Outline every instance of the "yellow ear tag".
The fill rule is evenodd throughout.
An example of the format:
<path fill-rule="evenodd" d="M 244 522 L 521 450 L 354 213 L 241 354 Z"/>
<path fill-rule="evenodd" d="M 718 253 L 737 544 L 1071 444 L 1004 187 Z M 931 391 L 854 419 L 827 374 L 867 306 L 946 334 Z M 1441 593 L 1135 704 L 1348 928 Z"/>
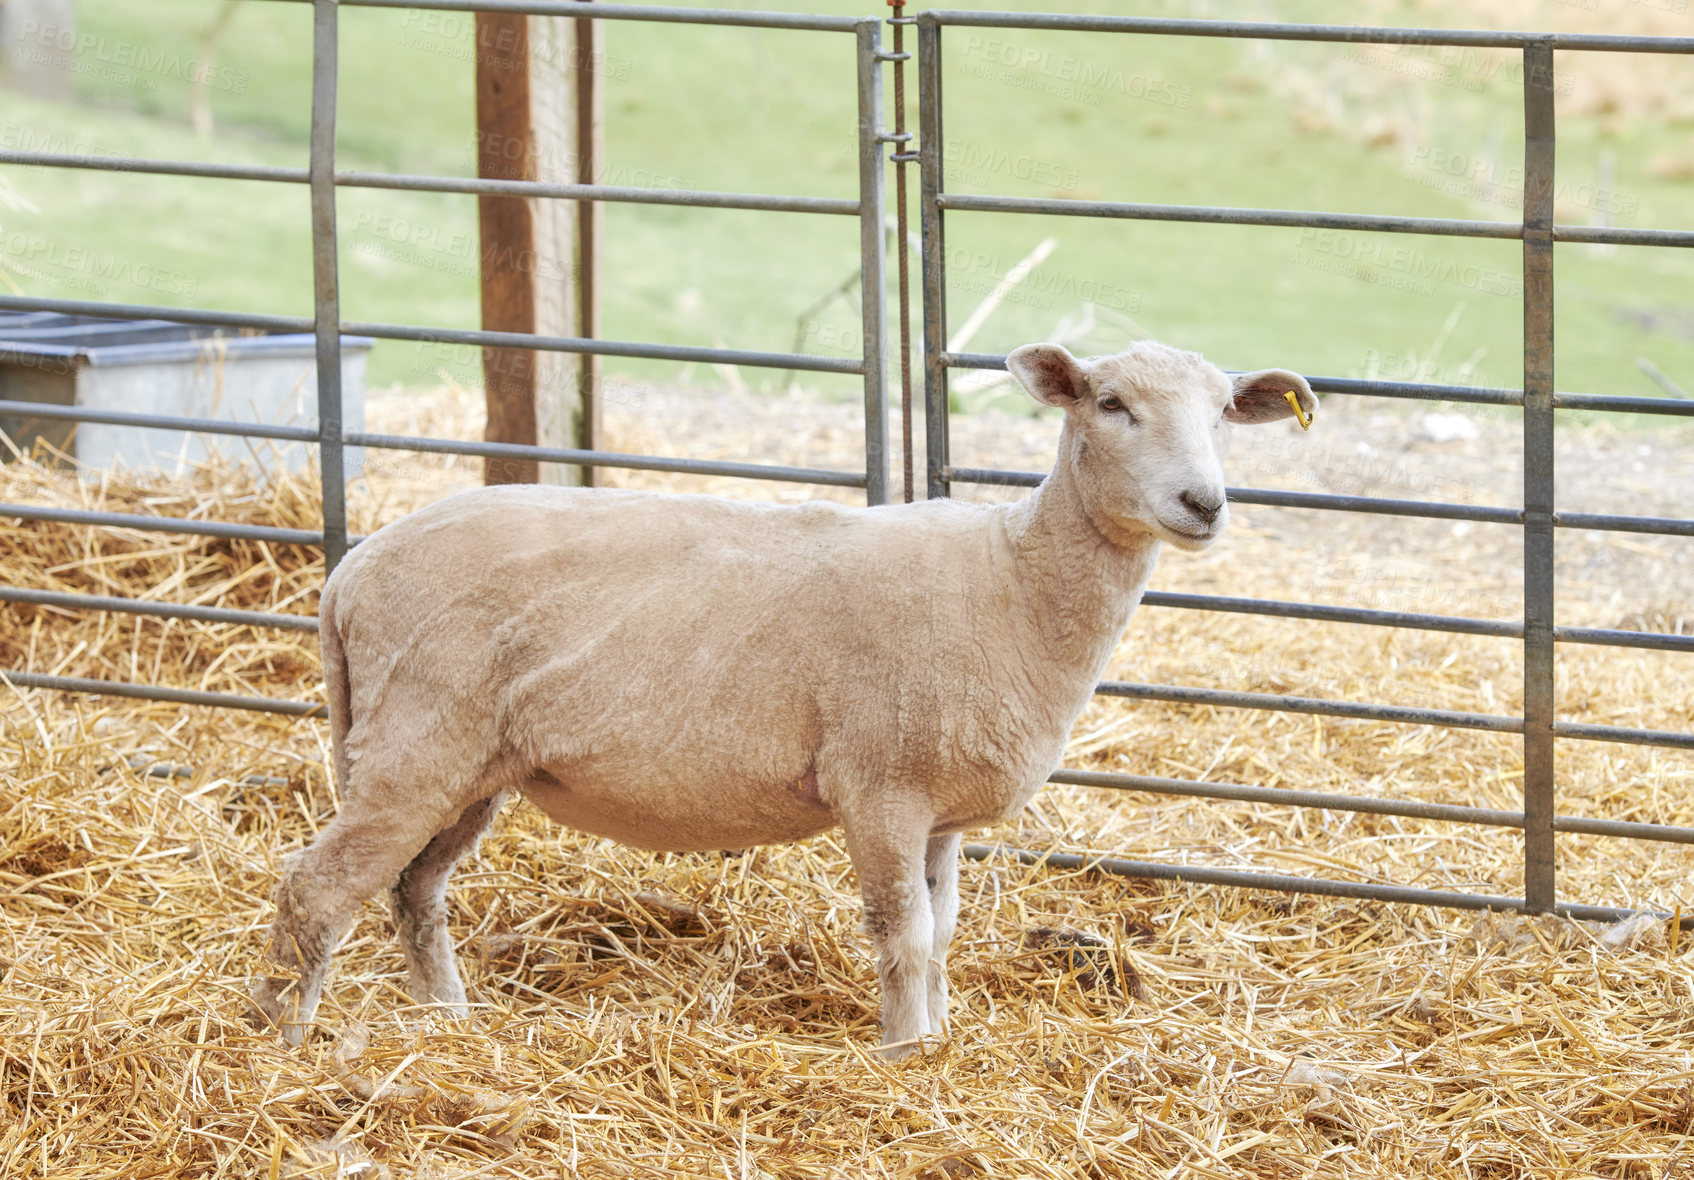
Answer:
<path fill-rule="evenodd" d="M 1288 391 L 1283 395 L 1291 407 L 1295 416 L 1303 430 L 1309 430 L 1315 418 L 1315 415 L 1309 415 L 1302 409 L 1295 391 Z"/>

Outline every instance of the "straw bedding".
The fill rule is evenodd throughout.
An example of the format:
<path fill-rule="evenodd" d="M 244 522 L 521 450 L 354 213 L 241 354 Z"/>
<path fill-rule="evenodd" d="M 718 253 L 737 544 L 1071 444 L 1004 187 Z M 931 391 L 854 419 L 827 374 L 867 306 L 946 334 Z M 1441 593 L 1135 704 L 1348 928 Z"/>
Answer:
<path fill-rule="evenodd" d="M 1652 917 L 1609 927 L 1140 882 L 991 861 L 964 865 L 951 1039 L 923 1058 L 893 1067 L 873 1060 L 877 999 L 848 861 L 836 838 L 730 856 L 648 856 L 565 831 L 514 805 L 455 880 L 452 923 L 477 1013 L 459 1024 L 411 1008 L 387 914 L 369 905 L 340 952 L 316 1037 L 296 1052 L 246 1027 L 243 1003 L 279 862 L 334 814 L 321 722 L 0 689 L 0 1177 L 1161 1176 L 1665 1177 L 1694 1174 L 1694 987 L 1687 935 Z M 994 837 L 1025 848 L 1091 849 L 1139 858 L 1508 893 L 1521 885 L 1516 834 L 1392 818 L 1052 788 Z M 1508 736 L 1100 699 L 1076 726 L 1069 765 L 1515 808 L 1522 760 Z M 1130 679 L 1512 713 L 1520 707 L 1516 645 L 1503 641 L 1146 608 L 1109 674 Z M 1202 557 L 1167 556 L 1159 587 L 1510 617 L 1520 563 L 1514 530 L 1247 508 L 1224 543 Z M 9 583 L 309 614 L 322 568 L 303 548 L 0 521 L 0 553 Z M 0 666 L 320 700 L 316 648 L 311 636 L 8 605 L 0 609 Z M 1234 463 L 1236 483 L 1513 503 L 1515 422 L 1482 420 L 1478 439 L 1439 443 L 1416 415 L 1347 410 L 1336 397 L 1311 437 L 1270 435 Z M 781 400 L 743 403 L 647 387 L 613 406 L 616 447 L 849 466 L 857 443 L 851 408 Z M 94 485 L 17 462 L 0 471 L 0 498 L 313 527 L 312 482 L 218 470 L 171 482 L 114 476 Z M 1686 629 L 1687 541 L 1560 536 L 1561 622 Z M 1687 499 L 1694 439 L 1676 431 L 1636 435 L 1567 431 L 1560 491 L 1596 510 L 1659 512 Z M 1573 719 L 1687 730 L 1694 722 L 1694 660 L 1634 652 L 1561 650 L 1560 708 Z M 1561 743 L 1561 812 L 1694 825 L 1688 757 L 1639 747 Z M 1674 909 L 1688 904 L 1689 854 L 1672 847 L 1561 836 L 1561 894 L 1570 900 Z M 477 476 L 470 461 L 374 453 L 352 501 L 360 531 Z M 956 462 L 1029 467 L 1049 453 L 1052 423 L 988 414 L 959 423 Z M 475 435 L 475 402 L 449 389 L 433 398 L 373 399 L 378 428 Z M 812 490 L 622 473 L 616 483 L 748 495 L 813 495 Z"/>

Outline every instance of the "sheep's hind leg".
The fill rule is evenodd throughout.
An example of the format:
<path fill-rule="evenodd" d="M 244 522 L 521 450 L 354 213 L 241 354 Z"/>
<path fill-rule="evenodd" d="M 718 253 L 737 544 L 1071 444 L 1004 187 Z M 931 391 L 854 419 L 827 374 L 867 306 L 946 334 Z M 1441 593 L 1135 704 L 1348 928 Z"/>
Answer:
<path fill-rule="evenodd" d="M 889 822 L 893 817 L 881 816 L 871 823 L 845 822 L 849 852 L 859 876 L 866 929 L 876 947 L 883 1002 L 883 1056 L 894 1061 L 918 1050 L 920 1039 L 932 1031 L 926 994 L 929 960 L 934 938 L 931 902 L 924 875 L 926 822 Z"/>
<path fill-rule="evenodd" d="M 927 846 L 925 860 L 930 905 L 933 919 L 933 932 L 927 979 L 927 1002 L 930 1031 L 944 1036 L 948 1026 L 948 988 L 947 965 L 948 952 L 956 927 L 959 906 L 958 881 L 960 833 L 931 836 Z"/>
<path fill-rule="evenodd" d="M 468 1012 L 464 987 L 455 963 L 452 943 L 448 934 L 445 895 L 449 877 L 462 858 L 471 851 L 509 796 L 502 792 L 468 806 L 452 824 L 436 834 L 417 856 L 401 871 L 390 892 L 391 905 L 407 963 L 412 997 L 419 1002 L 442 1004 L 452 1014 L 463 1018 Z"/>
<path fill-rule="evenodd" d="M 349 925 L 359 904 L 396 880 L 408 863 L 464 808 L 463 800 L 397 788 L 385 777 L 381 782 L 365 781 L 346 798 L 339 814 L 310 847 L 289 857 L 275 894 L 277 910 L 265 954 L 271 972 L 256 979 L 251 996 L 260 1023 L 277 1028 L 286 1042 L 298 1046 L 311 1025 L 320 998 L 334 946 Z"/>

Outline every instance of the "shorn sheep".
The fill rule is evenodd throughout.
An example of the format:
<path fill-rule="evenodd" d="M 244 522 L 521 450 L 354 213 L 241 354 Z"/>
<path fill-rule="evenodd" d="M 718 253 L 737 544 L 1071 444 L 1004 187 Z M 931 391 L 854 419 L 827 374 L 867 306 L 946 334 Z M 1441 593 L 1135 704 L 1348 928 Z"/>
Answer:
<path fill-rule="evenodd" d="M 1264 423 L 1315 410 L 1313 391 L 1296 373 L 1270 369 L 1231 379 L 1197 354 L 1143 341 L 1114 356 L 1078 360 L 1056 344 L 1027 345 L 1009 355 L 1009 370 L 1033 397 L 1065 412 L 1055 466 L 1031 497 L 990 507 L 943 500 L 857 510 L 825 502 L 788 506 L 673 495 L 528 485 L 489 487 L 455 495 L 382 528 L 343 561 L 322 593 L 320 635 L 342 808 L 311 846 L 290 858 L 279 883 L 265 971 L 252 990 L 258 1018 L 298 1044 L 313 1020 L 333 950 L 360 902 L 387 887 L 415 998 L 465 1016 L 467 995 L 455 966 L 443 899 L 449 874 L 514 792 L 563 824 L 645 849 L 692 853 L 798 840 L 840 826 L 858 878 L 882 989 L 883 1053 L 896 1059 L 947 1028 L 946 954 L 956 924 L 959 836 L 1014 815 L 1048 777 L 1143 593 L 1163 542 L 1194 551 L 1214 541 L 1229 520 L 1221 466 L 1232 424 Z"/>

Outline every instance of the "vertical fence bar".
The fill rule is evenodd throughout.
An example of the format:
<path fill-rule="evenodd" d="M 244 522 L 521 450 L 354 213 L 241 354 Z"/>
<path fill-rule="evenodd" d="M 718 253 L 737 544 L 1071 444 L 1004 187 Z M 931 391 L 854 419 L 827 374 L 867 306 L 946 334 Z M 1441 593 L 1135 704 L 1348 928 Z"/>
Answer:
<path fill-rule="evenodd" d="M 898 324 L 898 339 L 902 465 L 901 502 L 910 504 L 915 498 L 915 466 L 913 421 L 910 304 L 910 259 L 908 213 L 908 164 L 913 158 L 907 137 L 905 70 L 904 32 L 909 20 L 904 14 L 905 0 L 888 0 L 893 15 L 889 21 L 892 31 L 895 154 L 895 250 L 897 281 L 896 311 Z"/>
<path fill-rule="evenodd" d="M 314 308 L 322 510 L 326 575 L 335 568 L 347 550 L 343 433 L 336 199 L 334 178 L 338 60 L 338 8 L 336 0 L 314 0 L 312 112 L 309 167 L 314 277 Z"/>
<path fill-rule="evenodd" d="M 574 84 L 576 177 L 579 184 L 593 184 L 603 176 L 603 86 L 600 20 L 590 17 L 579 17 L 574 21 L 572 74 Z M 577 335 L 591 339 L 600 333 L 599 279 L 604 217 L 601 203 L 585 201 L 577 203 L 576 279 L 575 292 Z M 603 440 L 603 361 L 598 355 L 584 353 L 578 357 L 578 392 L 580 415 L 575 446 L 589 450 L 599 449 Z M 603 470 L 596 467 L 579 468 L 581 481 L 585 486 L 603 486 Z"/>
<path fill-rule="evenodd" d="M 926 444 L 927 498 L 944 498 L 950 494 L 950 482 L 943 476 L 949 461 L 949 408 L 946 365 L 941 361 L 946 345 L 944 226 L 939 201 L 943 180 L 942 86 L 941 81 L 941 27 L 931 12 L 918 15 L 919 142 L 924 384 Z"/>
<path fill-rule="evenodd" d="M 1554 734 L 1555 692 L 1554 616 L 1555 612 L 1554 551 L 1554 298 L 1553 235 L 1555 180 L 1555 126 L 1553 57 L 1551 40 L 1528 43 L 1524 49 L 1525 179 L 1523 205 L 1524 337 L 1524 760 L 1525 905 L 1531 912 L 1551 912 L 1556 902 L 1554 818 L 1555 812 Z"/>
<path fill-rule="evenodd" d="M 857 24 L 857 56 L 860 181 L 861 279 L 864 377 L 866 492 L 868 505 L 881 505 L 890 502 L 888 429 L 885 222 L 886 218 L 884 149 L 882 138 L 882 74 L 880 62 L 881 20 L 871 18 Z"/>

